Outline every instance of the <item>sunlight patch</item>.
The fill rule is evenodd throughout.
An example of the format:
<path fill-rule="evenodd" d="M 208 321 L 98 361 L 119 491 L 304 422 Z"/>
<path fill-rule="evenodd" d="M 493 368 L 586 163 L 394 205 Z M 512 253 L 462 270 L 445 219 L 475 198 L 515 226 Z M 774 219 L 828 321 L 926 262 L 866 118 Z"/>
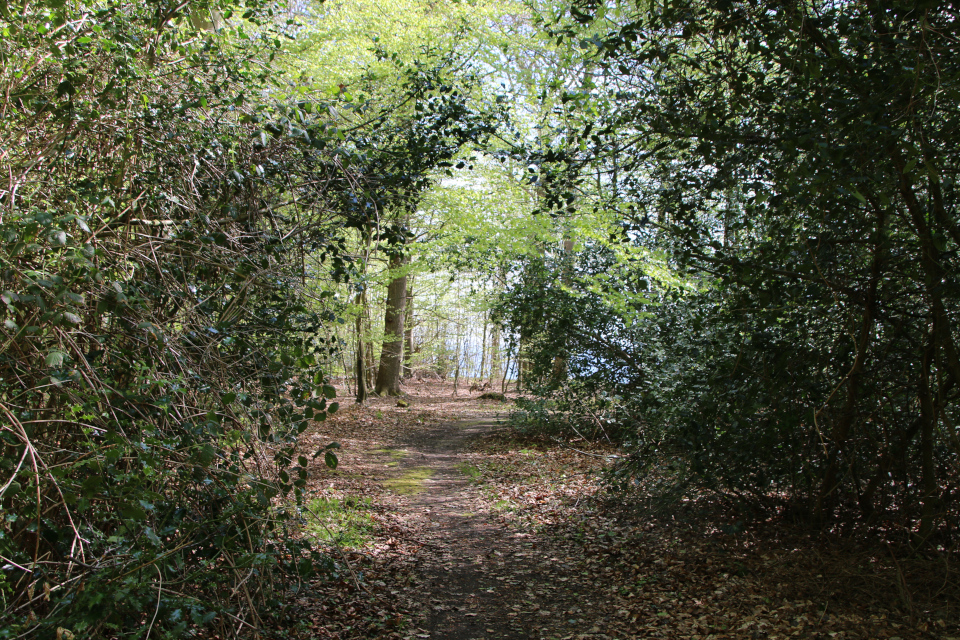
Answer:
<path fill-rule="evenodd" d="M 427 467 L 414 467 L 404 472 L 404 474 L 398 478 L 388 479 L 383 482 L 384 487 L 396 494 L 403 495 L 411 495 L 419 493 L 424 490 L 423 485 L 424 481 L 434 475 L 435 471 Z"/>

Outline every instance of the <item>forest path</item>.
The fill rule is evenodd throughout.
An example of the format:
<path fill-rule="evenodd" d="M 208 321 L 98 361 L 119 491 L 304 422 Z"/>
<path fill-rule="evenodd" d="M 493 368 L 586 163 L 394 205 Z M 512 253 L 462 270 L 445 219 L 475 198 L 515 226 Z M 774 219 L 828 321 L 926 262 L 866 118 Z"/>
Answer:
<path fill-rule="evenodd" d="M 479 400 L 475 394 L 452 395 L 449 385 L 408 386 L 410 407 L 397 406 L 397 398 L 373 398 L 361 406 L 344 401 L 340 412 L 305 437 L 303 453 L 313 452 L 333 440 L 341 443 L 339 468 L 331 472 L 316 461 L 311 468 L 307 495 L 335 508 L 326 514 L 326 526 L 338 535 L 335 545 L 323 533 L 317 543 L 336 559 L 348 560 L 351 569 L 334 582 L 318 580 L 291 610 L 300 637 L 465 640 L 587 637 L 599 639 L 622 637 L 600 621 L 612 613 L 590 594 L 597 574 L 574 541 L 564 538 L 556 527 L 589 517 L 580 505 L 597 489 L 595 473 L 603 463 L 603 455 L 585 456 L 565 448 L 518 441 L 506 422 L 514 403 Z M 352 531 L 357 521 L 365 531 Z"/>
<path fill-rule="evenodd" d="M 824 639 L 958 640 L 960 632 L 951 608 L 902 603 L 896 581 L 916 571 L 903 560 L 893 564 L 888 554 L 792 529 L 781 521 L 756 522 L 708 494 L 691 491 L 668 502 L 636 489 L 629 495 L 603 493 L 599 473 L 619 451 L 600 442 L 558 443 L 555 439 L 522 434 L 504 424 L 514 404 L 488 401 L 442 386 L 409 386 L 408 406 L 397 406 L 397 398 L 374 398 L 364 405 L 349 404 L 304 437 L 303 454 L 311 454 L 333 440 L 341 443 L 339 468 L 331 471 L 318 460 L 309 468 L 308 503 L 325 523 L 307 521 L 305 531 L 334 564 L 289 599 L 277 622 L 282 640 L 330 639 L 435 640 L 625 640 L 635 638 L 717 640 L 811 638 Z M 653 470 L 646 479 L 653 487 L 665 477 Z"/>
<path fill-rule="evenodd" d="M 414 454 L 405 459 L 405 467 L 416 469 L 429 468 L 433 473 L 423 481 L 423 490 L 411 497 L 407 507 L 410 514 L 423 519 L 422 548 L 417 555 L 415 570 L 423 586 L 420 591 L 426 610 L 422 636 L 443 640 L 468 640 L 476 638 L 504 638 L 559 637 L 578 631 L 602 636 L 594 621 L 588 620 L 577 602 L 581 600 L 577 587 L 579 574 L 585 570 L 572 558 L 556 556 L 551 542 L 531 533 L 521 532 L 478 506 L 485 501 L 471 476 L 474 468 L 466 447 L 469 441 L 503 428 L 503 422 L 492 416 L 446 424 L 435 430 L 420 434 L 404 443 Z"/>

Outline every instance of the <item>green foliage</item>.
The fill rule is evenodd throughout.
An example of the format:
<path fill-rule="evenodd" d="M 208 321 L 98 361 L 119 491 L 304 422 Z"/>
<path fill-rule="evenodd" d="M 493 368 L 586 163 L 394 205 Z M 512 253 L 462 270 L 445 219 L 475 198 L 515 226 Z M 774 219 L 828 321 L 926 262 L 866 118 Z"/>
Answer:
<path fill-rule="evenodd" d="M 434 3 L 421 0 L 400 0 L 387 4 L 370 0 L 342 0 L 338 2 L 313 3 L 301 18 L 303 25 L 298 38 L 287 47 L 296 57 L 295 68 L 314 79 L 316 89 L 334 93 L 345 91 L 356 95 L 371 89 L 373 94 L 380 94 L 398 79 L 390 62 L 377 53 L 384 51 L 405 60 L 417 59 L 428 63 L 436 56 L 450 55 L 458 50 L 466 51 L 488 63 L 483 50 L 493 48 L 496 37 L 491 28 L 506 16 L 524 9 L 522 2 L 481 0 L 468 3 Z M 358 79 L 364 75 L 371 81 L 376 87 L 358 86 Z"/>
<path fill-rule="evenodd" d="M 317 553 L 290 537 L 297 515 L 279 504 L 301 495 L 308 460 L 294 457 L 297 434 L 337 409 L 318 362 L 314 337 L 323 321 L 302 294 L 300 264 L 304 250 L 317 251 L 342 268 L 334 221 L 320 202 L 321 185 L 345 179 L 340 165 L 315 150 L 321 140 L 306 133 L 302 107 L 250 104 L 270 88 L 269 60 L 276 45 L 270 5 L 217 3 L 100 5 L 26 2 L 18 14 L 0 17 L 5 109 L 0 131 L 6 170 L 0 190 L 0 344 L 0 554 L 2 558 L 0 637 L 54 635 L 58 627 L 86 636 L 180 636 L 204 627 L 236 628 L 237 620 L 256 621 L 258 609 L 276 600 L 287 580 L 310 572 Z M 332 446 L 323 453 L 335 465 Z"/>
<path fill-rule="evenodd" d="M 957 117 L 939 98 L 959 91 L 960 71 L 952 30 L 957 10 L 945 4 L 883 3 L 876 4 L 694 2 L 617 5 L 594 24 L 595 5 L 579 4 L 567 25 L 553 25 L 555 37 L 579 41 L 597 66 L 595 87 L 563 93 L 562 102 L 577 105 L 582 124 L 570 133 L 544 183 L 552 209 L 569 213 L 575 192 L 595 183 L 590 204 L 619 213 L 622 227 L 607 244 L 667 251 L 669 269 L 696 282 L 696 290 L 652 285 L 650 304 L 596 286 L 597 278 L 525 293 L 550 319 L 540 332 L 533 313 L 514 321 L 530 348 L 567 349 L 571 374 L 620 396 L 637 435 L 635 472 L 656 452 L 680 455 L 701 483 L 727 491 L 752 493 L 760 500 L 797 500 L 819 521 L 853 513 L 869 523 L 895 518 L 921 542 L 949 534 L 944 525 L 956 516 L 955 485 L 959 451 L 956 433 L 958 307 L 955 160 Z M 630 291 L 650 274 L 647 264 L 616 259 L 614 280 Z M 562 268 L 549 268 L 547 282 L 562 282 Z M 545 379 L 544 360 L 532 376 Z"/>
<path fill-rule="evenodd" d="M 259 609 L 277 603 L 289 581 L 306 578 L 320 558 L 296 532 L 309 460 L 295 454 L 298 434 L 338 409 L 323 370 L 339 347 L 327 327 L 344 308 L 327 285 L 363 275 L 350 254 L 351 229 L 396 254 L 411 235 L 401 222 L 383 219 L 383 211 L 411 211 L 436 172 L 449 169 L 462 144 L 488 136 L 497 115 L 471 110 L 458 83 L 470 83 L 465 74 L 448 73 L 439 57 L 433 65 L 383 58 L 398 80 L 380 102 L 339 93 L 318 101 L 284 96 L 282 77 L 271 64 L 290 28 L 269 2 L 156 3 L 26 3 L 20 13 L 0 16 L 4 111 L 0 139 L 7 169 L 0 193 L 0 438 L 0 554 L 4 559 L 0 635 L 52 635 L 59 626 L 79 635 L 176 637 L 209 627 L 224 635 L 241 621 L 255 627 Z M 330 468 L 337 468 L 337 443 L 315 452 Z"/>
<path fill-rule="evenodd" d="M 307 529 L 320 540 L 334 543 L 339 546 L 354 548 L 362 548 L 369 542 L 377 524 L 371 513 L 371 500 L 367 498 L 356 499 L 352 498 L 337 499 L 327 498 L 316 498 L 307 505 L 308 520 Z"/>

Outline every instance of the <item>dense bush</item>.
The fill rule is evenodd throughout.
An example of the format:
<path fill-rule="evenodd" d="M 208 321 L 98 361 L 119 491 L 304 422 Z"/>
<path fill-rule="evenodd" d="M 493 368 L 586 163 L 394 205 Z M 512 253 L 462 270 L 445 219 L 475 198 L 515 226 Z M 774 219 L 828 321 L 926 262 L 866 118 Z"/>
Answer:
<path fill-rule="evenodd" d="M 750 3 L 692 1 L 612 6 L 577 2 L 569 24 L 552 25 L 558 39 L 575 38 L 593 54 L 593 86 L 561 96 L 564 103 L 591 107 L 602 118 L 586 117 L 566 135 L 565 162 L 546 169 L 557 216 L 592 206 L 618 222 L 597 262 L 588 244 L 571 278 L 560 264 L 527 267 L 537 286 L 518 284 L 510 297 L 528 308 L 511 316 L 532 365 L 528 382 L 551 380 L 545 390 L 560 388 L 555 363 L 565 359 L 570 377 L 623 397 L 636 438 L 633 473 L 653 454 L 677 456 L 692 477 L 705 486 L 774 504 L 795 503 L 816 522 L 865 523 L 908 534 L 916 544 L 949 544 L 958 516 L 960 465 L 957 401 L 960 382 L 960 285 L 958 278 L 957 111 L 941 98 L 960 92 L 960 67 L 955 38 L 956 8 L 946 3 L 883 2 L 866 5 L 823 2 Z"/>
<path fill-rule="evenodd" d="M 271 94 L 270 58 L 280 36 L 270 5 L 217 3 L 27 3 L 18 15 L 3 6 L 0 79 L 5 97 L 0 132 L 4 169 L 0 191 L 0 414 L 0 597 L 0 637 L 77 635 L 173 637 L 211 624 L 228 631 L 257 627 L 260 608 L 311 569 L 314 553 L 295 544 L 288 527 L 296 516 L 274 498 L 303 486 L 307 459 L 292 459 L 297 433 L 336 408 L 317 359 L 319 317 L 302 289 L 305 250 L 344 264 L 334 239 L 340 223 L 326 208 L 323 192 L 345 175 L 306 132 L 306 114 L 299 107 L 260 106 Z"/>

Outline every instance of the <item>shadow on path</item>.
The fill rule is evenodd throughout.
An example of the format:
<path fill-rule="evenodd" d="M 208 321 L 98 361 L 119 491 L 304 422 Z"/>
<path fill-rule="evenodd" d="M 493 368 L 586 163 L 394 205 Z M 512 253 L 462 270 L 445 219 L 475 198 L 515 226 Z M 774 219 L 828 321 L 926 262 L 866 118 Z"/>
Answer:
<path fill-rule="evenodd" d="M 503 428 L 498 420 L 492 418 L 448 424 L 443 428 L 421 434 L 403 444 L 412 454 L 402 463 L 406 468 L 428 467 L 434 474 L 423 482 L 423 491 L 409 498 L 408 508 L 426 523 L 425 545 L 417 555 L 417 569 L 425 591 L 422 596 L 429 612 L 421 625 L 432 639 L 463 640 L 477 638 L 512 638 L 558 637 L 584 633 L 593 624 L 583 619 L 577 603 L 576 581 L 577 563 L 554 555 L 549 542 L 529 533 L 518 532 L 501 523 L 468 475 L 461 455 L 469 438 Z M 600 630 L 594 627 L 588 633 L 598 634 Z"/>

